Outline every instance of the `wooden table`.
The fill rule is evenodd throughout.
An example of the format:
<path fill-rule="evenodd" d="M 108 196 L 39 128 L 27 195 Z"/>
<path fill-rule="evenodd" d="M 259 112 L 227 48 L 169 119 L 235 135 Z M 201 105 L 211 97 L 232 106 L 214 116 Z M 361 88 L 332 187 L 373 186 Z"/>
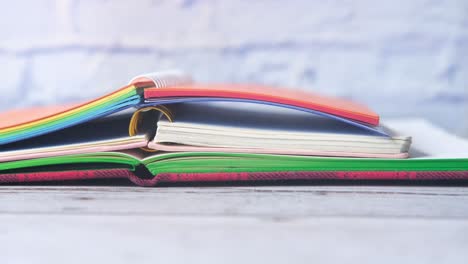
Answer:
<path fill-rule="evenodd" d="M 34 261 L 44 263 L 229 263 L 316 263 L 323 262 L 348 263 L 468 263 L 468 187 L 353 186 L 274 186 L 252 187 L 182 187 L 160 188 L 76 186 L 0 186 L 0 263 L 30 263 Z"/>

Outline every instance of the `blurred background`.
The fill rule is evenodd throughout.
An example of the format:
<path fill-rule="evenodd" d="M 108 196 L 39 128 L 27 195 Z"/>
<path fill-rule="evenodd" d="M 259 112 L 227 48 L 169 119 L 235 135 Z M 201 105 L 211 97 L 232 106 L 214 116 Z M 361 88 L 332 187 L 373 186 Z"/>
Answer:
<path fill-rule="evenodd" d="M 385 118 L 415 116 L 424 117 L 458 135 L 468 136 L 468 0 L 405 0 L 383 1 L 361 0 L 278 0 L 274 1 L 154 0 L 16 0 L 1 2 L 3 11 L 0 17 L 0 76 L 3 82 L 0 86 L 0 110 L 33 105 L 64 103 L 92 98 L 125 85 L 133 76 L 143 73 L 177 67 L 192 74 L 195 80 L 203 82 L 251 82 L 286 86 L 354 99 L 368 105 Z"/>

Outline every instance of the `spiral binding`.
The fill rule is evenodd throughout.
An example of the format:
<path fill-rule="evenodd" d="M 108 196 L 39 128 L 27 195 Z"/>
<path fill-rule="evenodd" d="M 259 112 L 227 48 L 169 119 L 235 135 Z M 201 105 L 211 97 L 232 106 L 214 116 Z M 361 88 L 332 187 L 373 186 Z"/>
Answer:
<path fill-rule="evenodd" d="M 133 84 L 139 82 L 149 81 L 153 82 L 156 88 L 163 88 L 173 86 L 190 84 L 193 83 L 192 77 L 179 70 L 169 70 L 165 71 L 162 71 L 144 74 L 134 77 L 128 84 Z M 173 113 L 165 106 L 160 105 L 158 106 L 154 106 L 142 108 L 136 111 L 133 115 L 130 121 L 129 128 L 129 135 L 133 136 L 139 133 L 138 128 L 139 124 L 143 121 L 143 117 L 142 113 L 150 111 L 157 111 L 161 113 L 171 122 L 173 121 Z M 155 152 L 156 150 L 144 147 L 143 150 L 150 152 Z"/>
<path fill-rule="evenodd" d="M 161 71 L 139 75 L 133 78 L 129 83 L 130 84 L 143 81 L 152 81 L 156 88 L 163 88 L 173 86 L 189 84 L 193 83 L 191 76 L 179 70 L 169 70 L 165 71 Z"/>
<path fill-rule="evenodd" d="M 155 111 L 159 112 L 165 116 L 170 122 L 173 122 L 174 118 L 174 116 L 172 112 L 166 107 L 162 105 L 158 105 L 160 106 L 152 106 L 139 109 L 138 110 L 134 112 L 129 123 L 129 136 L 134 136 L 140 133 L 141 133 L 138 129 L 139 125 L 143 122 L 143 117 L 142 113 L 150 111 Z M 149 152 L 155 152 L 158 150 L 151 149 L 143 146 L 142 150 Z"/>

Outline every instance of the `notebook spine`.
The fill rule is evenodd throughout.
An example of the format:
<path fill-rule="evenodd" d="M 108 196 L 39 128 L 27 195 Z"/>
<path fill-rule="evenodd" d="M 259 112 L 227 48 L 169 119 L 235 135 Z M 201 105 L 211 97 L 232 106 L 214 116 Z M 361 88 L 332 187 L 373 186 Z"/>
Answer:
<path fill-rule="evenodd" d="M 409 171 L 405 172 L 385 171 L 357 172 L 341 171 L 324 171 L 320 172 L 294 171 L 288 172 L 267 172 L 213 173 L 162 173 L 151 179 L 142 179 L 133 174 L 129 174 L 129 179 L 136 184 L 142 186 L 154 186 L 160 183 L 216 182 L 221 182 L 276 181 L 305 180 L 380 180 L 388 181 L 392 180 L 403 181 L 426 181 L 443 180 L 447 181 L 464 180 L 468 180 L 468 171 Z"/>

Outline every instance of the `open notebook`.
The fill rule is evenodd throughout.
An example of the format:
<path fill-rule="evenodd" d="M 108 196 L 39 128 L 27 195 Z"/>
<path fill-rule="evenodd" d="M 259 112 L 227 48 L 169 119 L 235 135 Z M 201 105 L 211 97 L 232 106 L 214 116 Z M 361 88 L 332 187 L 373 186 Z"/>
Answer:
<path fill-rule="evenodd" d="M 459 138 L 456 143 L 444 138 L 438 138 L 439 145 L 423 151 L 414 146 L 421 134 L 433 133 L 428 125 L 420 130 L 404 130 L 412 125 L 379 124 L 379 116 L 366 107 L 349 101 L 296 90 L 256 85 L 228 84 L 195 84 L 189 76 L 177 71 L 167 71 L 135 77 L 129 84 L 113 93 L 82 104 L 15 110 L 0 114 L 0 182 L 34 181 L 126 177 L 139 185 L 151 185 L 165 181 L 209 181 L 319 179 L 449 179 L 468 178 L 468 154 L 463 152 L 467 143 Z M 441 150 L 447 140 L 451 142 L 453 153 Z"/>

